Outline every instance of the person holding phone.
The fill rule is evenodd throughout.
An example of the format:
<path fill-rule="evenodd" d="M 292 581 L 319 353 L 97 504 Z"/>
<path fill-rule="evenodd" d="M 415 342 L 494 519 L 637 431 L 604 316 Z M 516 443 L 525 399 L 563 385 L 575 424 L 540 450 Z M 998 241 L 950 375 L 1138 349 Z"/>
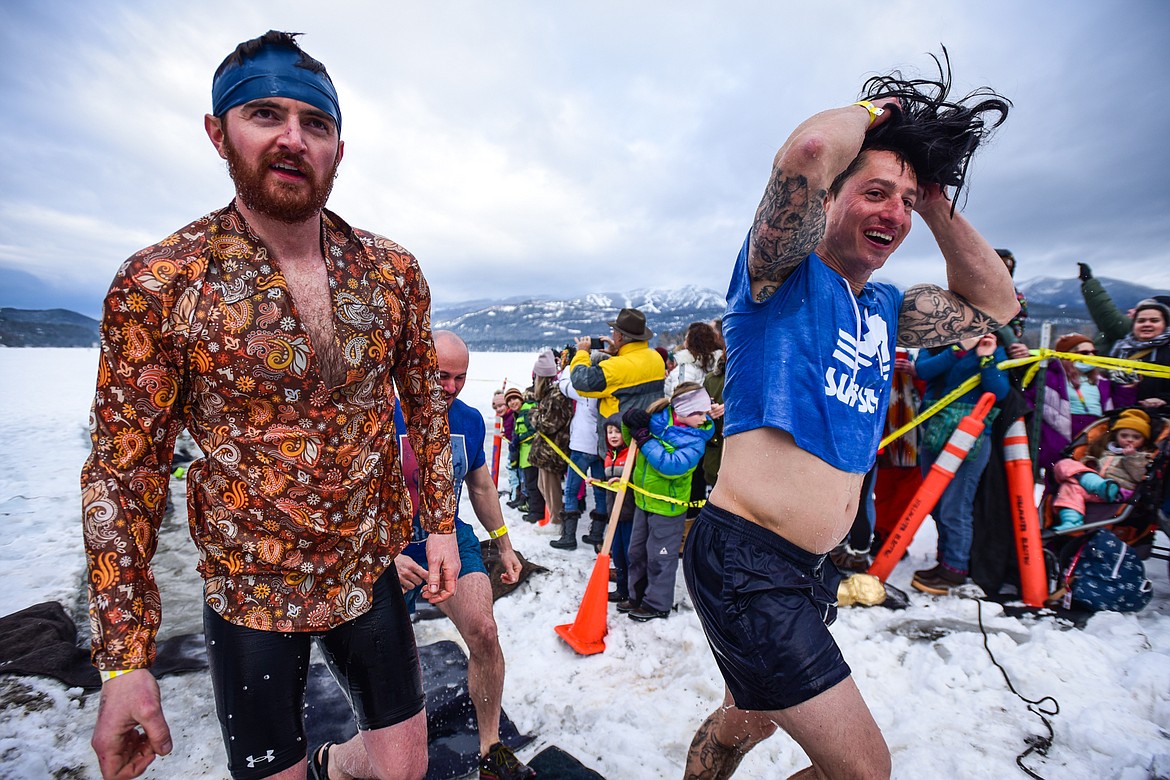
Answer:
<path fill-rule="evenodd" d="M 577 351 L 569 366 L 570 382 L 581 396 L 599 399 L 599 420 L 603 421 L 616 412 L 623 412 L 631 408 L 645 409 L 664 396 L 666 362 L 648 344 L 655 334 L 647 325 L 645 315 L 636 308 L 622 308 L 615 320 L 609 322 L 611 336 L 598 339 L 583 336 L 576 341 Z M 599 422 L 596 453 L 600 456 L 606 451 L 604 425 Z M 608 344 L 603 351 L 595 351 L 593 346 L 595 340 Z"/>

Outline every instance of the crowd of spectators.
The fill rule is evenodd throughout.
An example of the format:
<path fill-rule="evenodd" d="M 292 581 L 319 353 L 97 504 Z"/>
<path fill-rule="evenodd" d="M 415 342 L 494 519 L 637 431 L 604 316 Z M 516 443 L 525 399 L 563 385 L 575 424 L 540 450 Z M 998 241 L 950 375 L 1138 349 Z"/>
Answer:
<path fill-rule="evenodd" d="M 655 335 L 641 311 L 624 308 L 610 324 L 610 336 L 580 339 L 557 352 L 547 348 L 537 357 L 530 388 L 501 391 L 495 401 L 511 454 L 505 490 L 526 521 L 559 523 L 560 535 L 549 544 L 563 550 L 577 550 L 580 518 L 588 511 L 589 529 L 579 537 L 589 549 L 600 550 L 614 495 L 602 485 L 618 481 L 630 441 L 649 446 L 651 462 L 639 451 L 638 470 L 660 490 L 634 493 L 617 522 L 612 551 L 616 573 L 610 599 L 640 621 L 670 615 L 661 585 L 646 606 L 641 602 L 648 586 L 645 555 L 647 538 L 661 549 L 674 545 L 675 526 L 684 540 L 692 519 L 719 477 L 724 359 L 720 321 L 690 323 L 677 343 L 650 344 Z M 1021 415 L 1028 417 L 1037 479 L 1050 471 L 1069 445 L 1094 420 L 1130 406 L 1158 415 L 1170 399 L 1170 381 L 1084 361 L 1104 355 L 1170 366 L 1170 299 L 1164 296 L 1143 300 L 1123 313 L 1087 266 L 1079 263 L 1084 299 L 1098 330 L 1096 337 L 1076 332 L 1060 334 L 1050 346 L 1062 356 L 1046 360 L 1034 382 L 1027 378 L 1028 366 L 1001 365 L 1032 354 L 1024 343 L 1028 302 L 1017 289 L 1022 312 L 1000 331 L 947 347 L 894 355 L 886 434 L 898 428 L 973 376 L 979 382 L 934 417 L 888 445 L 864 483 L 854 528 L 830 556 L 842 571 L 865 571 L 959 423 L 983 393 L 992 392 L 997 403 L 932 511 L 938 534 L 937 565 L 915 573 L 912 586 L 931 594 L 946 594 L 969 580 L 997 588 L 1006 577 L 983 572 L 995 532 L 986 517 L 1005 518 L 1008 512 L 1000 449 L 1007 425 Z M 679 413 L 673 401 L 681 391 L 702 393 L 701 448 L 681 473 L 662 476 L 660 453 L 675 453 Z M 646 494 L 661 494 L 668 484 L 671 504 L 658 503 L 648 512 Z M 1015 256 L 1003 249 L 997 251 L 1014 274 Z M 637 550 L 631 576 L 631 536 Z M 694 434 L 685 437 L 694 455 Z"/>

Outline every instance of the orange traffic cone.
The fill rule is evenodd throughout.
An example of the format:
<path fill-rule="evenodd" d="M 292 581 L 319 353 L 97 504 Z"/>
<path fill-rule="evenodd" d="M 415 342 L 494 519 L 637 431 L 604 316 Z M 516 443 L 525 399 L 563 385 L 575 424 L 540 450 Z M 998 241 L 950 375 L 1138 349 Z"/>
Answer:
<path fill-rule="evenodd" d="M 962 463 L 971 447 L 982 433 L 985 426 L 983 421 L 996 400 L 994 394 L 985 392 L 971 413 L 962 419 L 907 507 L 901 520 L 891 532 L 867 572 L 885 581 L 898 563 L 925 517 L 935 506 L 939 498 Z"/>
<path fill-rule="evenodd" d="M 617 524 L 626 495 L 628 482 L 637 454 L 637 442 L 631 441 L 621 477 L 620 488 L 611 511 L 601 549 L 588 582 L 574 623 L 555 626 L 555 630 L 578 654 L 589 655 L 604 652 L 605 648 L 604 638 L 607 632 L 606 616 L 607 618 L 610 560 L 610 551 Z"/>
<path fill-rule="evenodd" d="M 1022 600 L 1029 606 L 1042 607 L 1048 596 L 1048 583 L 1040 532 L 1040 525 L 1034 494 L 1033 468 L 1025 422 L 1022 416 L 1010 426 L 1004 440 L 1005 469 L 1011 500 L 1011 508 L 1016 541 Z"/>
<path fill-rule="evenodd" d="M 543 518 L 537 524 L 542 527 L 548 525 L 551 520 L 548 507 L 546 502 Z"/>

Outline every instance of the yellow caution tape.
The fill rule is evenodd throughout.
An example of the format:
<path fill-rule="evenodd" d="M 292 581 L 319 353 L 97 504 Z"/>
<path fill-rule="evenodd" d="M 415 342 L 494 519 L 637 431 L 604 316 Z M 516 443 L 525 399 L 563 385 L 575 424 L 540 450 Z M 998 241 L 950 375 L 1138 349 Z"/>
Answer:
<path fill-rule="evenodd" d="M 620 481 L 614 484 L 593 479 L 587 475 L 550 439 L 544 433 L 539 433 L 540 437 L 546 441 L 556 454 L 564 460 L 573 471 L 579 475 L 586 484 L 599 487 L 616 493 L 623 489 L 628 488 L 647 497 L 690 508 L 699 508 L 706 504 L 706 500 L 689 501 L 661 495 L 650 492 L 641 487 L 629 482 Z"/>
<path fill-rule="evenodd" d="M 1151 376 L 1170 379 L 1170 367 L 1148 362 L 1063 352 L 1043 348 L 1030 351 L 1029 357 L 1010 359 L 997 363 L 997 369 L 1006 370 L 1030 365 L 1022 381 L 1022 387 L 1027 388 L 1046 359 L 1053 358 L 1077 361 L 1100 368 L 1121 370 Z M 879 444 L 880 450 L 890 443 L 921 424 L 963 395 L 978 386 L 981 376 L 977 373 L 964 382 L 912 420 L 884 437 Z"/>
<path fill-rule="evenodd" d="M 1050 358 L 1067 359 L 1106 369 L 1116 369 L 1170 380 L 1170 367 L 1141 361 L 1064 352 L 1043 348 L 1030 351 L 1029 357 L 1010 359 L 997 363 L 997 369 L 1006 370 L 1030 365 L 1022 381 L 1022 387 L 1027 387 L 1033 379 L 1044 361 Z M 884 437 L 879 444 L 879 449 L 885 448 L 892 442 L 923 423 L 947 406 L 979 385 L 981 378 L 977 372 L 909 422 Z M 652 498 L 687 507 L 701 507 L 706 501 L 686 501 L 652 493 L 632 483 L 618 483 L 613 485 L 593 479 L 580 470 L 562 450 L 542 433 L 540 435 L 552 448 L 586 483 L 616 492 L 625 487 Z"/>

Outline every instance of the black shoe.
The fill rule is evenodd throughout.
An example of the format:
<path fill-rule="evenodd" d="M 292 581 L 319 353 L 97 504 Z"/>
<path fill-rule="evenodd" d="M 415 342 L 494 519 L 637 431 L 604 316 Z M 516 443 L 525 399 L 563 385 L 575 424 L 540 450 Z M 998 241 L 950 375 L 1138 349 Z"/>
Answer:
<path fill-rule="evenodd" d="M 497 742 L 490 748 L 488 754 L 480 758 L 479 769 L 479 780 L 529 780 L 536 777 L 537 773 L 530 767 L 521 762 L 509 747 Z"/>
<path fill-rule="evenodd" d="M 518 497 L 509 500 L 505 502 L 508 507 L 516 509 L 520 507 L 524 502 L 523 498 Z"/>
<path fill-rule="evenodd" d="M 957 573 L 939 564 L 931 569 L 916 571 L 912 579 L 911 586 L 920 591 L 934 595 L 948 595 L 952 588 L 962 585 L 966 582 L 966 575 Z"/>
<path fill-rule="evenodd" d="M 859 551 L 846 544 L 842 544 L 830 551 L 829 556 L 834 565 L 842 572 L 867 572 L 871 562 L 868 551 Z"/>
<path fill-rule="evenodd" d="M 563 535 L 562 537 L 549 542 L 550 546 L 554 548 L 568 550 L 575 550 L 577 547 L 577 543 L 574 537 L 565 538 Z"/>
<path fill-rule="evenodd" d="M 624 602 L 629 600 L 628 594 L 622 593 L 616 590 L 608 592 L 608 601 L 611 603 L 615 603 Z"/>
<path fill-rule="evenodd" d="M 308 757 L 307 772 L 308 780 L 328 780 L 329 749 L 335 744 L 331 742 L 325 742 L 312 751 Z"/>
<path fill-rule="evenodd" d="M 647 606 L 643 606 L 627 613 L 627 617 L 638 622 L 646 622 L 655 619 L 664 619 L 670 616 L 670 611 L 657 611 Z"/>
<path fill-rule="evenodd" d="M 523 521 L 530 523 L 536 523 L 543 519 L 543 513 L 537 514 L 529 512 L 523 516 Z"/>
<path fill-rule="evenodd" d="M 630 613 L 640 608 L 641 603 L 628 599 L 617 603 L 616 607 L 618 612 L 623 614 Z"/>

